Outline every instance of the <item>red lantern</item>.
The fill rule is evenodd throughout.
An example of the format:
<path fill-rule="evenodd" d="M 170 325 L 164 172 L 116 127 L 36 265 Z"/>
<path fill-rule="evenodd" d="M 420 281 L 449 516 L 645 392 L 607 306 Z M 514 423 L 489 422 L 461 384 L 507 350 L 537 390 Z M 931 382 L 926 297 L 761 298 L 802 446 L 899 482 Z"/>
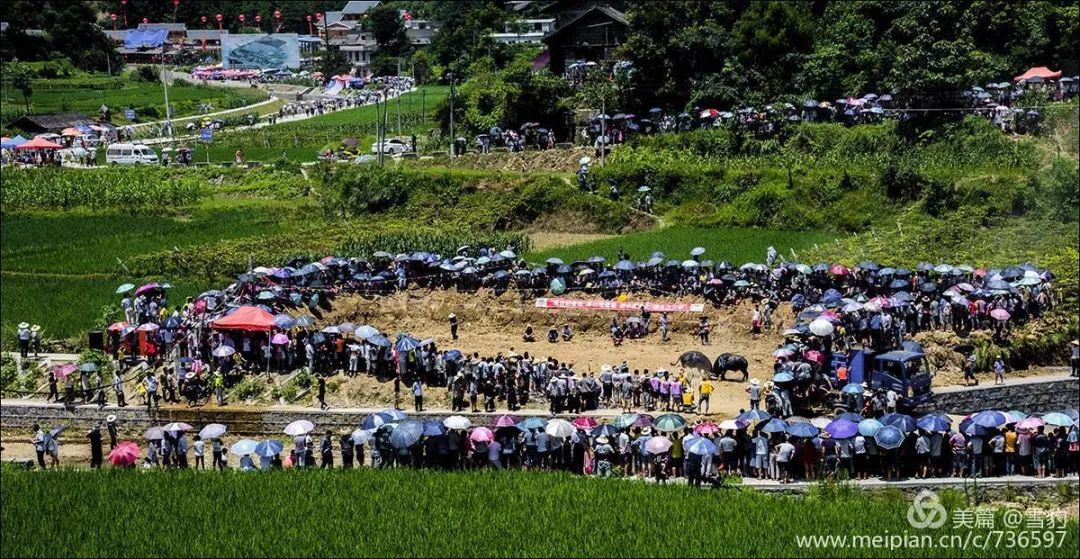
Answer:
<path fill-rule="evenodd" d="M 178 7 L 180 3 L 180 0 L 173 0 L 174 8 Z"/>
<path fill-rule="evenodd" d="M 110 13 L 110 19 L 115 22 L 117 19 L 117 15 L 114 13 Z"/>
<path fill-rule="evenodd" d="M 149 23 L 149 19 L 146 17 L 142 18 L 142 24 L 147 24 Z"/>
<path fill-rule="evenodd" d="M 260 24 L 261 22 L 261 15 L 256 14 L 258 15 L 255 16 L 255 20 L 257 24 Z"/>
<path fill-rule="evenodd" d="M 242 24 L 245 20 L 245 16 L 244 14 L 240 14 L 238 17 L 238 19 Z"/>
<path fill-rule="evenodd" d="M 217 14 L 215 17 L 218 22 L 221 22 L 223 19 L 223 15 L 221 14 Z"/>

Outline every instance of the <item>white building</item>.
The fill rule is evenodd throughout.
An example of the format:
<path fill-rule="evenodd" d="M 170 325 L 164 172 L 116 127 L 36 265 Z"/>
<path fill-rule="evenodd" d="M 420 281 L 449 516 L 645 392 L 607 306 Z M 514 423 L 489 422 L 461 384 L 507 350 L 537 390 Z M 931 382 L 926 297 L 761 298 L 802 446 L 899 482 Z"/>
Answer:
<path fill-rule="evenodd" d="M 496 42 L 509 44 L 526 43 L 540 44 L 543 38 L 555 29 L 556 18 L 546 18 L 544 19 L 525 19 L 507 23 L 505 32 L 489 34 Z"/>

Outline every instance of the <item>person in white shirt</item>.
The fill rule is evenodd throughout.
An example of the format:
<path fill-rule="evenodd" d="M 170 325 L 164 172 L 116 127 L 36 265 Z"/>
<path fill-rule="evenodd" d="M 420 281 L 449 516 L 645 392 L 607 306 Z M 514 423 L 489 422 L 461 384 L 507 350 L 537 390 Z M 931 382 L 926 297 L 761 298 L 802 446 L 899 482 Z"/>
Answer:
<path fill-rule="evenodd" d="M 205 442 L 196 434 L 193 445 L 195 461 L 195 469 L 205 469 L 204 457 L 205 447 Z"/>
<path fill-rule="evenodd" d="M 776 459 L 779 471 L 781 483 L 787 483 L 791 482 L 791 472 L 790 465 L 795 453 L 795 448 L 788 438 L 777 446 L 777 457 Z"/>

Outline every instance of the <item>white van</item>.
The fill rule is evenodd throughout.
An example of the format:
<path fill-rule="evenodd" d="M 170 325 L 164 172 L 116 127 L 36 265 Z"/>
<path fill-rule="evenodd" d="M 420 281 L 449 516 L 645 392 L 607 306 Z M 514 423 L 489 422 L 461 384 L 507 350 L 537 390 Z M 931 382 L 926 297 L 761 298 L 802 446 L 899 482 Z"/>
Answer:
<path fill-rule="evenodd" d="M 132 165 L 149 164 L 157 164 L 159 160 L 157 154 L 152 149 L 145 145 L 141 144 L 119 143 L 109 145 L 106 154 L 106 164 Z"/>

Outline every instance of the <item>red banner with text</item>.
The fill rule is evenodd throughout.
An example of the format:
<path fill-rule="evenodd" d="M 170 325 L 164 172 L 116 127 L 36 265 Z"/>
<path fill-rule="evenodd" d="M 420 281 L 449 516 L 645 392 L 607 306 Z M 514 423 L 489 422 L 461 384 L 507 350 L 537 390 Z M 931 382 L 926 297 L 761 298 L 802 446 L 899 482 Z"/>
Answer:
<path fill-rule="evenodd" d="M 648 303 L 629 301 L 623 302 L 615 300 L 593 299 L 589 300 L 583 299 L 553 298 L 537 298 L 535 304 L 537 308 L 580 310 L 603 310 L 621 312 L 640 312 L 642 305 L 650 312 L 704 312 L 704 304 L 668 303 Z"/>

